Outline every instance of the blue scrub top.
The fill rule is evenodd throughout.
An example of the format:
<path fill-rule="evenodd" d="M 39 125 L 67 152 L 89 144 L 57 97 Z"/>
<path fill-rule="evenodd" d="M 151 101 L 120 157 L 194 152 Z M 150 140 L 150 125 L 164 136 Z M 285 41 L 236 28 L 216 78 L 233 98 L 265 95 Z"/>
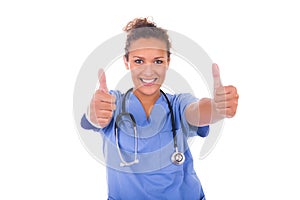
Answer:
<path fill-rule="evenodd" d="M 103 144 L 102 149 L 105 156 L 107 168 L 108 199 L 152 199 L 163 199 L 182 200 L 205 199 L 201 184 L 195 172 L 193 165 L 193 159 L 187 143 L 188 137 L 199 136 L 204 137 L 208 135 L 209 130 L 209 126 L 199 127 L 192 126 L 187 123 L 184 112 L 186 107 L 191 103 L 198 101 L 198 99 L 189 94 L 183 94 L 167 95 L 172 107 L 175 119 L 178 150 L 185 153 L 185 161 L 183 165 L 176 165 L 171 162 L 171 156 L 174 151 L 174 145 L 171 121 L 171 117 L 166 99 L 161 93 L 152 110 L 148 119 L 140 101 L 133 93 L 129 94 L 126 101 L 126 111 L 132 114 L 136 120 L 138 137 L 138 155 L 139 163 L 129 166 L 123 167 L 119 166 L 121 161 L 116 147 L 115 132 L 115 121 L 118 114 L 122 112 L 122 102 L 124 95 L 117 91 L 110 91 L 110 93 L 116 96 L 116 109 L 113 117 L 109 125 L 102 129 L 97 128 L 90 123 L 84 114 L 81 122 L 81 126 L 86 129 L 90 129 L 102 133 L 103 139 Z M 126 162 L 134 160 L 134 132 L 130 120 L 125 117 L 119 125 L 118 134 L 120 150 Z"/>

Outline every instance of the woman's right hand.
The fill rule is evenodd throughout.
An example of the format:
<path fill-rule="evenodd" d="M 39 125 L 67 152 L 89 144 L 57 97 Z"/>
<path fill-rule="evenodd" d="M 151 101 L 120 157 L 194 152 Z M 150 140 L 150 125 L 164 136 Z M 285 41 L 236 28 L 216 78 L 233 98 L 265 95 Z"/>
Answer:
<path fill-rule="evenodd" d="M 107 126 L 110 122 L 113 115 L 113 111 L 117 108 L 115 103 L 116 99 L 115 96 L 108 93 L 108 88 L 107 88 L 105 72 L 101 68 L 98 73 L 98 77 L 100 84 L 100 86 L 98 90 L 96 90 L 91 101 L 90 106 L 90 114 L 89 118 L 91 122 L 103 128 Z"/>

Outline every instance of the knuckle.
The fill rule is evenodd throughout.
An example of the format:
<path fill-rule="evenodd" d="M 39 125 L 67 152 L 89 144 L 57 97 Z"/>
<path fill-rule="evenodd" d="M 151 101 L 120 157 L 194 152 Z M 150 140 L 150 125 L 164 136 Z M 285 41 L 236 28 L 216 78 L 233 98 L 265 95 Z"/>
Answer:
<path fill-rule="evenodd" d="M 232 87 L 232 91 L 236 94 L 237 94 L 237 88 L 234 86 L 230 86 Z"/>
<path fill-rule="evenodd" d="M 228 85 L 227 87 L 232 90 L 235 90 L 236 89 L 235 86 L 231 85 Z"/>
<path fill-rule="evenodd" d="M 226 104 L 228 104 L 228 107 L 232 108 L 233 106 L 234 108 L 234 100 L 232 100 Z"/>
<path fill-rule="evenodd" d="M 106 123 L 102 121 L 98 121 L 98 125 L 101 127 L 105 127 L 106 125 Z"/>
<path fill-rule="evenodd" d="M 215 103 L 219 103 L 220 101 L 220 97 L 216 96 L 214 96 L 214 101 Z"/>
<path fill-rule="evenodd" d="M 220 107 L 220 103 L 216 103 L 215 106 L 218 110 Z"/>
<path fill-rule="evenodd" d="M 236 112 L 236 110 L 234 109 L 230 109 L 228 113 L 228 116 L 231 118 L 235 116 Z"/>

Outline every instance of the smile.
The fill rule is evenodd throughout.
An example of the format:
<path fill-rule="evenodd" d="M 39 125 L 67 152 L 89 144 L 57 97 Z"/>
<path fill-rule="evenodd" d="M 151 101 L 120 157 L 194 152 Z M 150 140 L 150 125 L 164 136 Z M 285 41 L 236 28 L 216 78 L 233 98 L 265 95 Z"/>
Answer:
<path fill-rule="evenodd" d="M 146 79 L 140 78 L 140 80 L 144 83 L 149 84 L 150 83 L 154 83 L 157 79 L 158 78 L 150 79 Z"/>

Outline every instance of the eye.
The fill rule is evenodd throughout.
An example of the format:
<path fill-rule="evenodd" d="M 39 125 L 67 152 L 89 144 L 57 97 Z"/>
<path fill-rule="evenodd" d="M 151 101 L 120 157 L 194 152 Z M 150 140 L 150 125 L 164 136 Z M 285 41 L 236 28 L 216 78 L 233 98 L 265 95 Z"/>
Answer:
<path fill-rule="evenodd" d="M 157 64 L 163 64 L 163 61 L 161 60 L 155 60 L 154 63 Z"/>
<path fill-rule="evenodd" d="M 141 59 L 135 59 L 134 62 L 138 64 L 142 64 L 143 62 L 143 60 Z"/>

